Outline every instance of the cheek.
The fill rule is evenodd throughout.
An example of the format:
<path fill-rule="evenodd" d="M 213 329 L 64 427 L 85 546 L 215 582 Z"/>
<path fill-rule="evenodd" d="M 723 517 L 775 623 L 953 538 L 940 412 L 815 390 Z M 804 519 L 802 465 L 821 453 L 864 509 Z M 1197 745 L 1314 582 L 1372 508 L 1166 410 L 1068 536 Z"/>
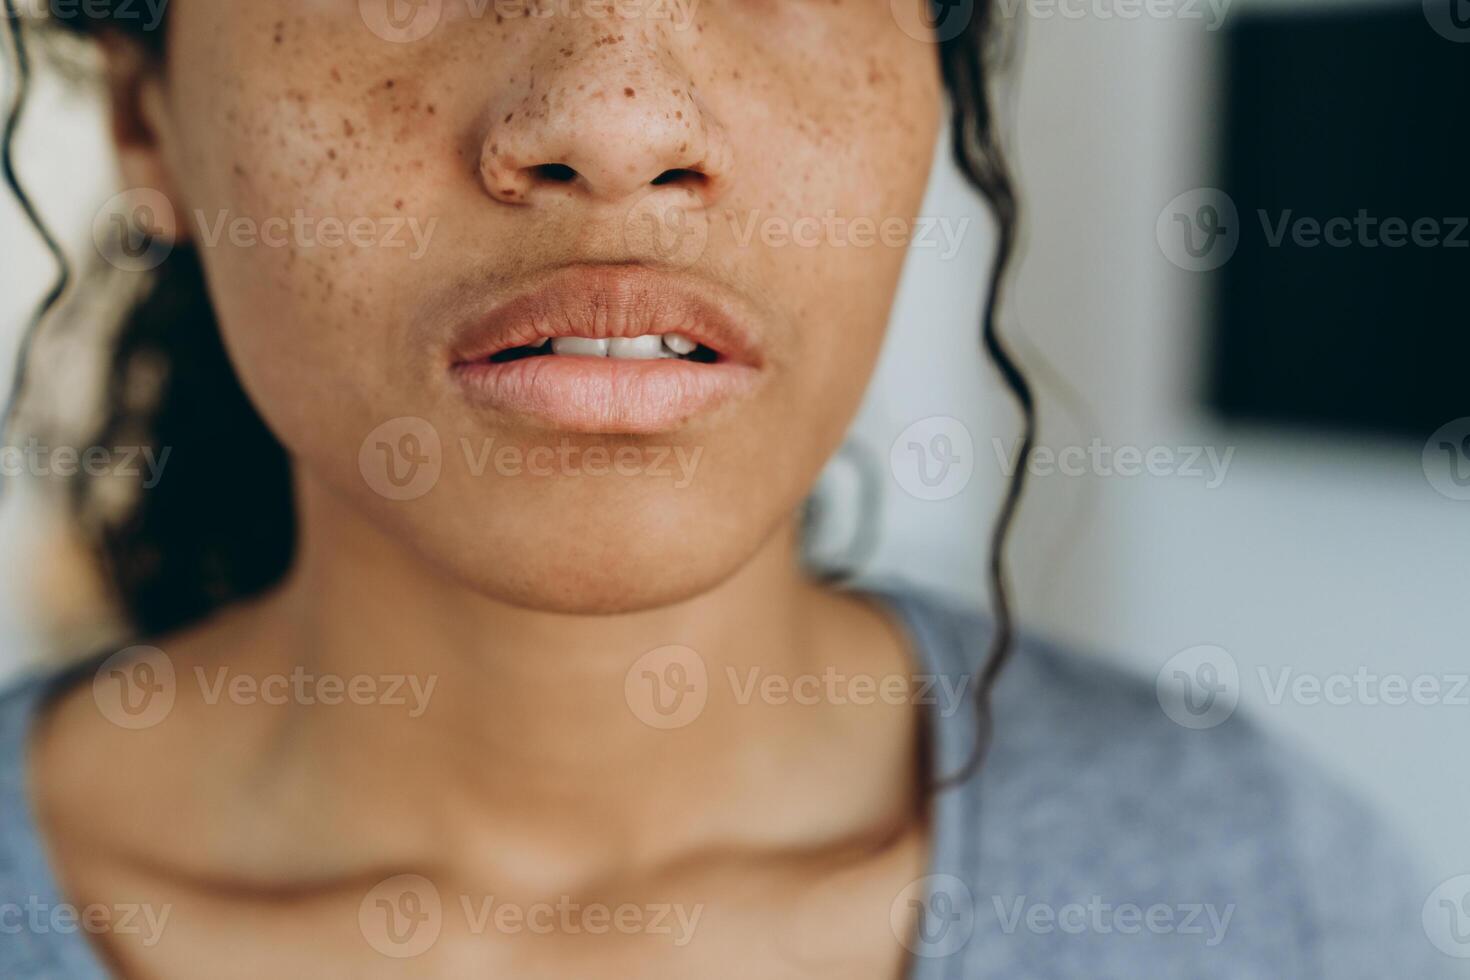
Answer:
<path fill-rule="evenodd" d="M 892 56 L 855 59 L 796 58 L 783 70 L 729 85 L 730 100 L 721 113 L 743 137 L 738 187 L 720 211 L 739 257 L 779 294 L 791 319 L 804 383 L 799 387 L 802 414 L 826 440 L 844 431 L 850 418 L 842 409 L 855 405 L 865 388 L 885 332 L 895 292 L 931 170 L 939 125 L 940 87 L 933 47 L 907 41 L 895 47 L 887 33 L 881 35 Z M 831 51 L 826 45 L 810 44 L 807 51 Z"/>
<path fill-rule="evenodd" d="M 357 411 L 366 419 L 395 371 L 380 320 L 395 303 L 432 240 L 436 225 L 426 206 L 424 187 L 462 179 L 464 149 L 456 145 L 441 106 L 422 91 L 419 65 L 384 58 L 345 24 L 317 19 L 307 28 L 298 18 L 211 12 L 208 23 L 181 18 L 179 50 L 189 52 L 172 67 L 179 130 L 171 148 L 187 225 L 201 254 L 226 340 L 243 381 L 277 432 L 287 441 Z"/>

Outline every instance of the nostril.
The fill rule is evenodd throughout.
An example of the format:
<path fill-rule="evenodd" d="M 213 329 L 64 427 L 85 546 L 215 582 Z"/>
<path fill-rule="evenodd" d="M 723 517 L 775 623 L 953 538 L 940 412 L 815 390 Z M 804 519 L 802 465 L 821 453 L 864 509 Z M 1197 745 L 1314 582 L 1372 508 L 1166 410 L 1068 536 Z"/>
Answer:
<path fill-rule="evenodd" d="M 534 178 L 550 183 L 572 183 L 579 177 L 577 171 L 571 167 L 561 163 L 553 163 L 534 166 L 528 169 Z"/>
<path fill-rule="evenodd" d="M 691 186 L 701 186 L 708 182 L 707 175 L 696 170 L 685 168 L 668 169 L 650 181 L 653 186 L 659 186 L 683 184 Z"/>

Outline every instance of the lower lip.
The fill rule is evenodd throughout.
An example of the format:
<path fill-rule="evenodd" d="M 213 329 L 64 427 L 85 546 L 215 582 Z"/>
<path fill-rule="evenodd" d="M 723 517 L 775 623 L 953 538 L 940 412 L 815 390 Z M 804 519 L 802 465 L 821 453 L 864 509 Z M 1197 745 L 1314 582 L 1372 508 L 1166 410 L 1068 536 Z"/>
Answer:
<path fill-rule="evenodd" d="M 751 392 L 758 373 L 754 367 L 726 362 L 707 364 L 672 359 L 636 360 L 579 356 L 551 355 L 498 363 L 484 361 L 456 364 L 452 371 L 470 399 L 511 415 L 524 417 L 557 429 L 582 433 L 643 434 L 675 431 L 695 419 Z"/>

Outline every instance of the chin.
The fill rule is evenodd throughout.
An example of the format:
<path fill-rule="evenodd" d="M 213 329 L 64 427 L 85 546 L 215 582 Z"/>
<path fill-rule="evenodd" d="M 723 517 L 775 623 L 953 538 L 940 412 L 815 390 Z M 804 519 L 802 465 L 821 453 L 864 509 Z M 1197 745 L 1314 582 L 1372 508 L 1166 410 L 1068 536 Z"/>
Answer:
<path fill-rule="evenodd" d="M 527 506 L 510 511 L 518 516 L 511 522 L 484 512 L 479 520 L 397 529 L 400 540 L 451 580 L 488 599 L 526 609 L 569 615 L 611 615 L 635 613 L 674 605 L 710 592 L 746 567 L 782 524 L 781 515 L 732 514 L 691 504 L 689 498 L 644 500 L 636 509 L 623 506 L 627 501 L 586 502 L 579 512 L 545 506 Z"/>
<path fill-rule="evenodd" d="M 712 591 L 742 568 L 762 542 L 755 539 L 738 547 L 727 541 L 722 546 L 700 541 L 695 535 L 679 535 L 676 539 L 633 542 L 621 539 L 596 541 L 532 540 L 517 543 L 527 550 L 520 553 L 540 556 L 537 560 L 463 570 L 472 575 L 467 584 L 486 597 L 522 608 L 558 614 L 597 616 L 630 614 L 677 605 Z"/>

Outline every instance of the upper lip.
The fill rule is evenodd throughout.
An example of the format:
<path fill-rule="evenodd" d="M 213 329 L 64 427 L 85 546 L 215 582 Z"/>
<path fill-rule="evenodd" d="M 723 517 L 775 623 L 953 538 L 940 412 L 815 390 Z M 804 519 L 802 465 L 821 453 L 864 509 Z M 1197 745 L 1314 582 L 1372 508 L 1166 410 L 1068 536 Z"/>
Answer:
<path fill-rule="evenodd" d="M 758 368 L 762 360 L 760 345 L 748 318 L 733 297 L 693 276 L 660 272 L 637 265 L 566 266 L 458 328 L 452 343 L 452 362 L 455 366 L 483 361 L 510 348 L 535 345 L 547 338 L 574 337 L 602 339 L 678 333 L 717 352 L 722 360 Z"/>

